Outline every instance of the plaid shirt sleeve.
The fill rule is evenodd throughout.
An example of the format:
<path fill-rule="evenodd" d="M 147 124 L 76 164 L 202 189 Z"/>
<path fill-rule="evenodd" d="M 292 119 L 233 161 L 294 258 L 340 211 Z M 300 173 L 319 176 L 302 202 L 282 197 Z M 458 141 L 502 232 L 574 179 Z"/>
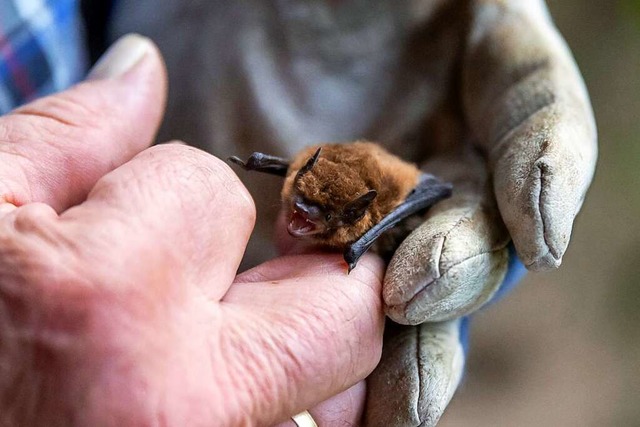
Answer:
<path fill-rule="evenodd" d="M 0 114 L 4 114 L 19 105 L 33 99 L 65 88 L 81 79 L 85 75 L 87 64 L 83 31 L 78 0 L 0 0 Z"/>

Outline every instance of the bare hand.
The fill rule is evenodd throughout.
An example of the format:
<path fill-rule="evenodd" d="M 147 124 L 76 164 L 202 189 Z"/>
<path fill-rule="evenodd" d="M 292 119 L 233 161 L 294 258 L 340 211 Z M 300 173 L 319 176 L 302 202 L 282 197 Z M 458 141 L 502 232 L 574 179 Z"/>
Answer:
<path fill-rule="evenodd" d="M 383 318 L 380 296 L 382 264 L 376 257 L 363 258 L 357 270 L 347 277 L 340 255 L 282 257 L 235 277 L 255 219 L 254 204 L 234 174 L 218 159 L 185 145 L 171 144 L 147 149 L 161 118 L 166 88 L 164 70 L 158 52 L 148 41 L 133 37 L 118 44 L 107 61 L 94 70 L 91 81 L 22 108 L 0 119 L 0 412 L 0 425 L 204 425 L 273 424 L 358 384 L 374 367 L 380 358 Z M 339 406 L 342 394 L 318 408 L 317 420 Z"/>

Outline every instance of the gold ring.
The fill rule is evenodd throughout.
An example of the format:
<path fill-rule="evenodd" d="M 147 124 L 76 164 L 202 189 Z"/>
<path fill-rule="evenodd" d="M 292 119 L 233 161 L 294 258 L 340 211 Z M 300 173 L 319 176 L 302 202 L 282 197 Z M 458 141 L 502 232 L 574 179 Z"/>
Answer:
<path fill-rule="evenodd" d="M 315 421 L 308 411 L 306 410 L 296 415 L 291 418 L 297 427 L 319 427 Z"/>

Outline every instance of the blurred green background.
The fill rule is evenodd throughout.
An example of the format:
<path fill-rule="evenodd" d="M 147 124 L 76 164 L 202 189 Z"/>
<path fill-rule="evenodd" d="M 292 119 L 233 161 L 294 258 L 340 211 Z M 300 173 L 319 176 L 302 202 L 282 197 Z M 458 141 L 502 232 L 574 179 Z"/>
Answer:
<path fill-rule="evenodd" d="M 472 328 L 472 340 L 465 381 L 438 426 L 640 426 L 640 0 L 546 0 L 555 21 L 573 51 L 589 89 L 599 129 L 599 161 L 595 180 L 575 225 L 571 244 L 560 269 L 554 273 L 530 274 L 522 285 L 502 302 L 476 315 Z"/>

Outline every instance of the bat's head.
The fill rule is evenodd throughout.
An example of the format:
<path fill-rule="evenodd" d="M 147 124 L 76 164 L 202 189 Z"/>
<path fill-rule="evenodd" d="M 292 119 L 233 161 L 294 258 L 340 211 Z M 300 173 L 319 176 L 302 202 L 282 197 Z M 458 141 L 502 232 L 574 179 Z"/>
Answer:
<path fill-rule="evenodd" d="M 360 174 L 352 168 L 333 159 L 321 158 L 319 147 L 311 157 L 292 163 L 292 167 L 283 189 L 283 201 L 288 214 L 288 233 L 296 238 L 310 238 L 334 246 L 344 245 L 357 238 L 373 224 L 369 212 L 377 193 L 366 185 Z"/>

